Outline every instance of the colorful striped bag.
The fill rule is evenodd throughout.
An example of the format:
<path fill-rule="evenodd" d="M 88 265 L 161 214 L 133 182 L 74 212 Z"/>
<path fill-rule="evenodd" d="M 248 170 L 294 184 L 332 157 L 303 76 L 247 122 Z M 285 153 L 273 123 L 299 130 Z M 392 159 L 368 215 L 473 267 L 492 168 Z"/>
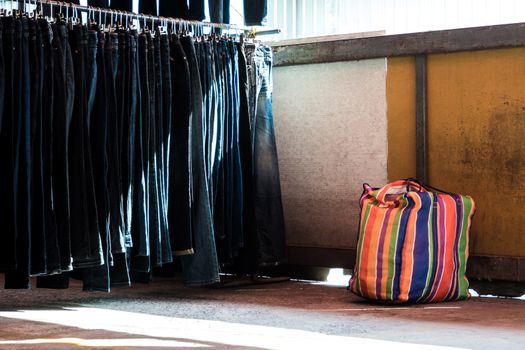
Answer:
<path fill-rule="evenodd" d="M 412 179 L 407 179 L 391 183 L 379 189 L 371 188 L 368 184 L 364 184 L 364 191 L 360 200 L 361 212 L 356 263 L 349 287 L 352 292 L 367 299 L 398 303 L 406 302 L 415 303 L 425 303 L 468 299 L 468 282 L 465 274 L 468 256 L 469 235 L 475 204 L 471 197 L 439 191 Z"/>

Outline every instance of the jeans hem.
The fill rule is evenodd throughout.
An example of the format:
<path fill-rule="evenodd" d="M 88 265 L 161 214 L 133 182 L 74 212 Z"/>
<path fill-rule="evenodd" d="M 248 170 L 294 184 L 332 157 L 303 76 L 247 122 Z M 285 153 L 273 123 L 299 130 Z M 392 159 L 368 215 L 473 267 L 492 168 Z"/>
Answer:
<path fill-rule="evenodd" d="M 194 253 L 194 249 L 192 248 L 184 250 L 177 250 L 172 252 L 173 255 L 176 256 L 193 255 Z"/>
<path fill-rule="evenodd" d="M 212 279 L 209 280 L 201 281 L 184 282 L 185 285 L 191 287 L 193 286 L 194 287 L 211 285 L 220 282 L 220 277 Z"/>

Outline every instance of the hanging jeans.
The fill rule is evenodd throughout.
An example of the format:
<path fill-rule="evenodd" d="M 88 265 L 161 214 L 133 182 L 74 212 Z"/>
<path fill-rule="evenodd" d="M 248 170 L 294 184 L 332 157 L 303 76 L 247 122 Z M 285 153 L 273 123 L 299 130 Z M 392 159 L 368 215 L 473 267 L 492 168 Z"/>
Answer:
<path fill-rule="evenodd" d="M 14 140 L 15 150 L 14 176 L 13 174 L 15 197 L 16 239 L 16 270 L 8 271 L 5 276 L 5 289 L 21 289 L 30 287 L 30 268 L 31 206 L 32 200 L 31 195 L 32 153 L 30 135 L 30 120 L 31 116 L 30 105 L 31 92 L 30 87 L 30 75 L 28 19 L 23 17 L 15 20 L 14 27 L 14 47 L 13 51 L 14 63 L 13 79 L 14 101 L 14 118 L 15 136 Z"/>
<path fill-rule="evenodd" d="M 133 0 L 111 0 L 110 7 L 113 9 L 131 12 L 133 11 Z"/>
<path fill-rule="evenodd" d="M 108 202 L 109 228 L 111 243 L 111 252 L 116 254 L 119 253 L 125 253 L 126 249 L 124 233 L 124 215 L 121 174 L 121 167 L 119 141 L 120 132 L 117 114 L 117 98 L 115 86 L 115 70 L 117 69 L 118 61 L 118 33 L 107 33 L 105 37 L 104 60 L 105 80 L 107 123 L 107 134 L 106 153 L 108 165 L 107 172 L 107 190 L 109 195 Z"/>
<path fill-rule="evenodd" d="M 181 42 L 189 61 L 191 89 L 191 104 L 192 108 L 190 119 L 190 171 L 192 182 L 190 187 L 192 192 L 191 213 L 195 254 L 181 257 L 184 279 L 185 283 L 189 285 L 198 285 L 211 284 L 219 281 L 219 269 L 210 204 L 208 185 L 205 168 L 205 156 L 203 126 L 203 103 L 198 64 L 194 44 L 191 38 L 183 37 Z"/>
<path fill-rule="evenodd" d="M 88 120 L 88 109 L 89 93 L 87 81 L 91 84 L 96 80 L 96 76 L 89 76 L 85 73 L 95 74 L 93 69 L 87 70 L 89 66 L 97 63 L 87 59 L 93 57 L 93 51 L 96 51 L 96 44 L 93 48 L 93 42 L 97 39 L 90 34 L 91 44 L 91 55 L 88 55 L 88 40 L 86 30 L 81 26 L 75 26 L 70 37 L 70 43 L 72 48 L 75 73 L 75 95 L 74 110 L 70 133 L 69 173 L 70 179 L 70 193 L 71 225 L 73 265 L 78 268 L 99 266 L 103 264 L 102 244 L 99 231 L 94 191 L 93 175 L 91 165 L 90 134 Z"/>
<path fill-rule="evenodd" d="M 108 94 L 106 80 L 107 78 L 105 66 L 105 36 L 98 29 L 94 28 L 90 33 L 92 37 L 90 41 L 90 45 L 97 45 L 94 57 L 94 64 L 96 64 L 96 83 L 92 109 L 89 118 L 91 130 L 90 135 L 90 141 L 94 181 L 95 195 L 99 227 L 104 260 L 101 266 L 92 267 L 86 268 L 83 272 L 83 289 L 90 291 L 110 291 L 109 267 L 113 262 L 111 251 L 111 245 L 109 224 L 109 200 L 107 186 L 108 161 L 106 152 L 107 142 L 108 117 L 107 100 Z"/>
<path fill-rule="evenodd" d="M 170 45 L 172 89 L 173 87 L 172 102 L 173 116 L 171 122 L 171 132 L 169 148 L 169 159 L 168 210 L 168 223 L 172 245 L 173 254 L 177 256 L 194 254 L 192 233 L 191 204 L 191 193 L 189 159 L 189 138 L 191 111 L 191 78 L 188 60 L 178 36 L 172 35 Z"/>
<path fill-rule="evenodd" d="M 157 8 L 157 4 L 156 0 L 140 0 L 139 3 L 139 13 L 152 15 L 156 16 L 158 15 Z"/>
<path fill-rule="evenodd" d="M 109 6 L 109 1 L 107 0 L 88 0 L 88 5 L 94 7 L 104 8 L 108 8 Z M 117 1 L 113 0 L 112 3 Z"/>
<path fill-rule="evenodd" d="M 171 17 L 184 19 L 188 19 L 200 21 L 204 20 L 205 16 L 205 5 L 204 0 L 190 0 L 188 5 L 187 1 L 183 0 L 159 0 L 159 15 L 165 17 Z M 139 0 L 142 2 L 147 2 L 152 0 Z"/>
<path fill-rule="evenodd" d="M 149 33 L 143 33 L 139 35 L 139 67 L 140 79 L 139 92 L 139 112 L 137 119 L 135 142 L 135 185 L 136 197 L 133 201 L 133 220 L 132 229 L 133 247 L 131 259 L 131 269 L 134 274 L 139 273 L 149 274 L 151 270 L 150 259 L 150 248 L 149 244 L 150 240 L 149 213 L 149 151 L 149 129 L 151 101 L 150 103 L 149 72 L 148 66 L 149 58 Z M 136 275 L 132 279 L 137 280 Z"/>
<path fill-rule="evenodd" d="M 250 26 L 265 25 L 267 20 L 266 15 L 267 17 L 267 0 L 244 0 L 244 15 L 245 25 Z"/>
<path fill-rule="evenodd" d="M 43 103 L 47 106 L 52 106 L 51 99 L 42 100 L 44 77 L 44 60 L 52 60 L 48 53 L 44 57 L 44 45 L 42 38 L 40 27 L 36 21 L 29 21 L 29 43 L 31 87 L 31 135 L 33 160 L 32 175 L 32 211 L 31 224 L 33 228 L 31 239 L 31 264 L 30 271 L 31 275 L 41 275 L 47 273 L 47 254 L 45 224 L 45 215 L 44 182 L 46 178 L 44 174 L 43 143 L 43 120 L 42 116 L 44 108 Z M 52 79 L 48 82 L 51 87 L 46 89 L 46 92 L 52 92 L 53 81 Z M 52 114 L 46 113 L 46 118 L 52 117 Z M 50 256 L 51 260 L 58 260 Z M 51 46 L 49 42 L 47 46 Z M 45 77 L 49 79 L 49 75 Z"/>
<path fill-rule="evenodd" d="M 149 143 L 148 147 L 149 157 L 149 197 L 150 219 L 150 242 L 151 262 L 153 266 L 161 266 L 166 262 L 171 262 L 171 256 L 163 258 L 163 252 L 162 245 L 170 242 L 163 242 L 167 229 L 164 222 L 162 195 L 162 174 L 163 158 L 161 142 L 162 128 L 162 78 L 160 70 L 161 61 L 160 52 L 160 37 L 157 35 L 154 37 L 149 36 L 149 72 L 150 104 L 150 112 Z"/>
<path fill-rule="evenodd" d="M 62 264 L 61 263 L 58 232 L 55 210 L 53 206 L 55 193 L 52 182 L 54 170 L 53 169 L 53 149 L 55 141 L 53 136 L 55 92 L 54 88 L 55 68 L 55 55 L 57 54 L 53 47 L 54 34 L 51 26 L 48 21 L 40 18 L 37 22 L 41 30 L 42 38 L 42 56 L 41 68 L 43 68 L 41 78 L 43 79 L 42 83 L 41 104 L 41 126 L 42 146 L 41 153 L 43 176 L 41 180 L 43 189 L 44 231 L 46 242 L 45 252 L 46 256 L 46 273 L 50 275 L 60 273 Z M 37 166 L 36 155 L 34 158 L 34 165 Z M 35 186 L 36 177 L 32 182 Z"/>
<path fill-rule="evenodd" d="M 69 129 L 72 117 L 74 96 L 75 92 L 72 55 L 68 40 L 68 34 L 66 22 L 60 22 L 53 26 L 54 33 L 53 38 L 53 47 L 55 52 L 54 89 L 53 148 L 53 195 L 57 224 L 57 232 L 60 251 L 61 271 L 72 271 L 70 219 L 70 203 L 69 194 L 70 190 L 68 165 L 69 147 Z"/>
<path fill-rule="evenodd" d="M 60 258 L 60 274 L 37 277 L 37 288 L 69 288 L 69 274 L 64 272 L 72 270 L 71 236 L 70 231 L 69 176 L 68 164 L 69 148 L 69 128 L 72 116 L 75 88 L 73 62 L 69 42 L 67 26 L 65 22 L 59 22 L 52 25 L 53 36 L 52 47 L 54 52 L 53 87 L 53 130 L 52 157 L 53 177 L 52 175 L 53 198 L 57 227 L 57 234 Z"/>
<path fill-rule="evenodd" d="M 248 60 L 250 64 L 249 78 L 251 86 L 250 106 L 252 118 L 253 173 L 255 198 L 254 202 L 259 252 L 259 264 L 264 265 L 273 265 L 283 262 L 285 258 L 285 242 L 284 223 L 277 152 L 272 110 L 272 52 L 270 47 L 260 46 L 253 51 L 248 51 Z"/>
<path fill-rule="evenodd" d="M 155 253 L 152 249 L 152 259 L 157 267 L 173 261 L 169 237 L 168 228 L 166 198 L 166 159 L 165 155 L 167 151 L 165 148 L 165 120 L 168 116 L 165 114 L 164 93 L 167 89 L 165 82 L 164 76 L 170 74 L 169 65 L 164 71 L 163 58 L 165 52 L 169 55 L 169 51 L 162 52 L 169 49 L 168 45 L 160 42 L 168 38 L 157 33 L 153 39 L 154 49 L 154 63 L 155 103 L 155 142 L 153 145 L 155 153 L 156 168 L 157 192 L 156 200 L 159 213 L 158 215 L 159 223 L 158 238 L 156 242 Z"/>
<path fill-rule="evenodd" d="M 253 155 L 252 151 L 250 126 L 249 93 L 249 87 L 247 65 L 243 44 L 238 43 L 239 92 L 239 144 L 243 183 L 243 229 L 244 243 L 235 264 L 235 268 L 238 273 L 256 273 L 258 268 L 258 244 L 255 218 L 254 199 L 253 176 Z"/>
<path fill-rule="evenodd" d="M 163 236 L 162 240 L 167 244 L 162 244 L 162 254 L 164 259 L 163 263 L 173 260 L 171 243 L 169 231 L 168 211 L 169 181 L 169 156 L 171 137 L 172 111 L 172 92 L 169 37 L 163 34 L 160 38 L 160 64 L 159 71 L 161 72 L 162 88 L 162 112 L 159 126 L 163 128 L 160 132 L 160 147 L 162 151 L 162 204 Z"/>
<path fill-rule="evenodd" d="M 15 30 L 15 21 L 13 17 L 2 17 L 0 32 L 2 36 L 2 41 L 0 47 L 0 60 L 0 77 L 3 83 L 2 88 L 3 95 L 0 103 L 3 107 L 0 113 L 0 160 L 2 164 L 2 170 L 0 173 L 0 200 L 2 209 L 0 212 L 0 219 L 3 224 L 3 228 L 0 232 L 2 243 L 0 246 L 0 271 L 5 272 L 16 268 L 16 240 L 17 234 L 16 229 L 15 194 L 14 183 L 15 129 L 15 113 L 17 106 L 15 99 L 18 91 L 15 91 L 15 79 L 19 79 L 19 74 L 16 73 L 14 67 L 17 66 L 20 59 L 19 52 L 19 45 L 16 45 Z"/>
<path fill-rule="evenodd" d="M 230 21 L 230 0 L 209 0 L 208 3 L 209 6 L 210 20 L 213 23 L 224 23 L 228 24 Z"/>

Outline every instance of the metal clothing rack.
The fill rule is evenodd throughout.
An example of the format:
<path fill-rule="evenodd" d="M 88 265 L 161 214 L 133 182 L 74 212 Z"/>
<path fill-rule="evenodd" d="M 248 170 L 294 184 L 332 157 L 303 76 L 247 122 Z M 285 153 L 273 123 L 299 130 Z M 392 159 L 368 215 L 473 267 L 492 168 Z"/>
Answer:
<path fill-rule="evenodd" d="M 50 8 L 52 13 L 57 8 L 61 13 L 64 9 L 68 14 L 71 9 L 74 17 L 79 11 L 86 13 L 88 18 L 96 19 L 97 15 L 100 23 L 103 15 L 105 20 L 108 14 L 112 23 L 115 18 L 116 22 L 125 23 L 131 23 L 135 20 L 139 23 L 151 23 L 152 27 L 157 23 L 165 26 L 172 25 L 173 27 L 177 26 L 185 28 L 186 30 L 193 29 L 192 31 L 199 30 L 202 34 L 205 27 L 215 29 L 232 30 L 239 34 L 243 34 L 256 33 L 256 35 L 274 34 L 280 32 L 280 29 L 275 29 L 260 31 L 256 31 L 251 28 L 232 24 L 206 22 L 167 17 L 157 16 L 145 14 L 138 14 L 131 12 L 119 10 L 80 5 L 72 3 L 54 0 L 4 0 L 0 2 L 1 7 L 6 8 L 6 3 L 11 3 L 11 9 L 14 10 L 14 3 L 18 4 L 17 9 L 21 9 L 25 10 L 28 6 L 36 6 L 36 9 L 43 13 L 43 6 Z"/>

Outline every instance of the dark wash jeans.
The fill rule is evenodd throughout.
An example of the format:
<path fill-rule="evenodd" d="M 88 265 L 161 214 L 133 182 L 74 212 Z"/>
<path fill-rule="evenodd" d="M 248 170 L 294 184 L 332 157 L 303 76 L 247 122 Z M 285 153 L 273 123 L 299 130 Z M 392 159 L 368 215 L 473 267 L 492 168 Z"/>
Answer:
<path fill-rule="evenodd" d="M 208 0 L 210 16 L 210 21 L 214 23 L 230 23 L 230 0 Z"/>
<path fill-rule="evenodd" d="M 111 7 L 112 9 L 121 10 L 125 11 L 132 12 L 133 8 L 133 0 L 111 0 Z"/>
<path fill-rule="evenodd" d="M 163 189 L 162 198 L 163 204 L 162 215 L 164 231 L 163 232 L 163 242 L 167 242 L 167 244 L 162 244 L 164 263 L 173 261 L 171 242 L 169 233 L 168 206 L 169 185 L 168 181 L 169 177 L 169 147 L 171 135 L 172 111 L 172 92 L 169 37 L 166 34 L 160 37 L 160 68 L 162 83 L 162 113 L 160 116 L 162 131 L 159 139 L 163 155 L 162 158 L 162 177 Z"/>
<path fill-rule="evenodd" d="M 53 177 L 53 148 L 55 141 L 53 135 L 53 127 L 55 115 L 54 111 L 55 97 L 54 83 L 55 71 L 59 67 L 55 67 L 55 51 L 53 47 L 53 42 L 54 34 L 51 25 L 45 19 L 39 19 L 37 25 L 40 27 L 42 36 L 42 57 L 41 68 L 43 68 L 41 78 L 43 79 L 41 96 L 42 100 L 41 106 L 42 136 L 42 163 L 43 177 L 41 182 L 43 187 L 44 229 L 46 241 L 46 246 L 45 250 L 46 258 L 46 274 L 55 274 L 61 272 L 61 264 L 59 243 L 57 223 L 55 211 L 53 204 L 54 200 Z"/>
<path fill-rule="evenodd" d="M 69 172 L 68 168 L 69 142 L 69 128 L 71 121 L 74 96 L 74 77 L 72 56 L 68 40 L 67 26 L 63 21 L 53 25 L 53 49 L 55 53 L 54 76 L 54 93 L 53 106 L 54 110 L 53 129 L 53 187 L 54 191 L 53 196 L 57 226 L 58 241 L 60 249 L 60 271 L 72 271 L 69 193 Z"/>
<path fill-rule="evenodd" d="M 205 18 L 205 7 L 204 0 L 190 0 L 188 5 L 187 1 L 181 0 L 159 0 L 159 15 L 166 17 L 171 17 L 201 21 Z M 140 2 L 150 2 L 154 2 L 150 0 L 140 0 Z"/>
<path fill-rule="evenodd" d="M 14 20 L 14 45 L 13 56 L 15 61 L 13 82 L 14 96 L 14 109 L 15 136 L 14 140 L 15 146 L 15 157 L 13 178 L 15 195 L 16 240 L 16 270 L 8 271 L 5 276 L 5 289 L 30 288 L 30 263 L 31 211 L 31 193 L 32 153 L 30 135 L 30 96 L 30 75 L 28 19 L 24 17 Z"/>
<path fill-rule="evenodd" d="M 118 33 L 106 33 L 105 38 L 104 59 L 105 81 L 106 101 L 107 107 L 106 111 L 107 115 L 107 141 L 106 145 L 107 169 L 107 188 L 109 197 L 108 202 L 109 229 L 111 241 L 111 253 L 126 253 L 125 236 L 125 222 L 123 202 L 123 192 L 121 174 L 121 160 L 119 139 L 120 133 L 117 112 L 117 97 L 115 85 L 115 70 L 118 69 L 118 60 L 115 65 L 114 55 L 118 55 Z"/>
<path fill-rule="evenodd" d="M 2 40 L 0 47 L 3 59 L 3 68 L 0 72 L 0 78 L 4 83 L 4 94 L 0 105 L 3 105 L 3 113 L 0 122 L 0 159 L 3 169 L 0 173 L 0 200 L 2 209 L 0 212 L 0 219 L 3 224 L 3 228 L 0 232 L 2 243 L 0 246 L 0 271 L 5 272 L 16 268 L 16 239 L 17 235 L 16 228 L 15 199 L 14 176 L 14 165 L 15 145 L 14 141 L 15 133 L 15 113 L 17 105 L 15 98 L 17 96 L 15 89 L 15 79 L 19 79 L 19 75 L 15 72 L 14 68 L 20 58 L 18 50 L 19 46 L 15 44 L 18 39 L 15 38 L 15 20 L 11 17 L 0 17 Z"/>
<path fill-rule="evenodd" d="M 238 42 L 239 94 L 239 144 L 243 182 L 243 226 L 244 244 L 235 263 L 235 268 L 238 273 L 256 273 L 258 269 L 258 242 L 256 234 L 255 212 L 254 205 L 253 170 L 253 157 L 251 141 L 249 101 L 249 85 L 248 78 L 247 63 L 243 45 Z"/>
<path fill-rule="evenodd" d="M 90 155 L 91 155 L 88 116 L 88 87 L 86 83 L 88 79 L 87 72 L 88 63 L 88 42 L 86 29 L 77 25 L 70 34 L 70 44 L 72 49 L 75 75 L 75 95 L 74 110 L 70 132 L 70 147 L 69 160 L 71 225 L 73 265 L 77 268 L 98 266 L 103 264 L 102 244 L 99 232 Z M 89 49 L 96 52 L 96 46 Z"/>
<path fill-rule="evenodd" d="M 245 25 L 251 26 L 254 25 L 265 25 L 267 18 L 266 19 L 267 13 L 267 0 L 244 0 L 244 13 Z"/>
<path fill-rule="evenodd" d="M 182 37 L 181 42 L 189 61 L 191 90 L 191 104 L 192 108 L 190 119 L 190 171 L 192 175 L 192 182 L 191 187 L 193 200 L 191 210 L 195 254 L 182 256 L 181 258 L 185 283 L 189 285 L 199 285 L 215 283 L 219 281 L 219 268 L 214 233 L 213 223 L 206 172 L 203 127 L 203 102 L 197 58 L 193 41 L 188 37 Z"/>
<path fill-rule="evenodd" d="M 170 37 L 171 73 L 173 91 L 172 96 L 172 105 L 173 117 L 171 121 L 171 132 L 169 148 L 169 175 L 168 192 L 168 220 L 173 253 L 177 256 L 193 254 L 192 224 L 191 215 L 191 195 L 189 153 L 189 136 L 191 112 L 191 79 L 188 59 L 178 36 L 174 35 Z"/>
<path fill-rule="evenodd" d="M 44 77 L 44 60 L 50 56 L 44 56 L 43 52 L 44 48 L 40 28 L 37 22 L 33 21 L 29 21 L 29 42 L 31 89 L 31 135 L 33 160 L 32 175 L 32 212 L 31 223 L 33 230 L 31 239 L 31 258 L 30 275 L 37 275 L 45 274 L 47 270 L 46 253 L 45 211 L 44 207 L 46 203 L 44 192 L 44 182 L 46 178 L 44 174 L 44 157 L 42 148 L 46 145 L 43 141 L 43 112 L 44 108 L 42 98 Z M 51 105 L 52 96 L 44 101 L 45 105 Z M 45 82 L 51 85 L 51 89 L 47 88 L 46 91 L 52 91 L 52 79 Z M 52 115 L 46 114 L 46 120 Z M 49 75 L 45 78 L 49 79 Z"/>
<path fill-rule="evenodd" d="M 90 6 L 104 8 L 108 8 L 109 6 L 109 1 L 107 0 L 88 0 L 88 5 Z M 112 3 L 117 1 L 113 0 Z"/>
<path fill-rule="evenodd" d="M 54 88 L 53 93 L 53 141 L 52 148 L 53 160 L 52 164 L 53 170 L 52 182 L 53 188 L 53 200 L 57 225 L 58 244 L 60 251 L 60 274 L 37 277 L 37 288 L 47 288 L 64 289 L 69 287 L 69 273 L 72 269 L 70 221 L 69 186 L 69 169 L 68 165 L 69 149 L 69 127 L 71 123 L 75 90 L 73 64 L 67 27 L 65 22 L 60 21 L 52 25 L 53 36 L 52 47 L 54 54 L 53 84 Z"/>
<path fill-rule="evenodd" d="M 157 6 L 157 2 L 154 0 L 142 0 L 140 1 L 139 2 L 139 13 L 147 14 L 156 16 L 158 15 Z"/>
<path fill-rule="evenodd" d="M 106 80 L 108 76 L 105 67 L 105 36 L 95 27 L 89 32 L 95 34 L 98 42 L 93 64 L 96 65 L 96 75 L 92 110 L 88 112 L 90 123 L 90 139 L 96 203 L 99 227 L 102 244 L 102 248 L 104 260 L 103 265 L 95 267 L 86 268 L 83 272 L 83 289 L 91 291 L 95 290 L 100 291 L 110 291 L 110 281 L 109 268 L 113 261 L 111 252 L 109 205 L 109 198 L 107 188 L 108 160 L 106 150 L 107 143 L 108 115 L 108 103 L 107 99 L 108 95 Z"/>
<path fill-rule="evenodd" d="M 148 195 L 149 191 L 148 172 L 149 169 L 148 158 L 150 106 L 149 73 L 148 65 L 149 59 L 149 51 L 148 34 L 143 33 L 139 35 L 139 79 L 140 83 L 138 87 L 138 110 L 135 141 L 135 197 L 133 201 L 133 216 L 132 232 L 133 244 L 130 269 L 134 272 L 147 273 L 151 271 L 150 263 L 149 228 L 149 200 Z"/>

